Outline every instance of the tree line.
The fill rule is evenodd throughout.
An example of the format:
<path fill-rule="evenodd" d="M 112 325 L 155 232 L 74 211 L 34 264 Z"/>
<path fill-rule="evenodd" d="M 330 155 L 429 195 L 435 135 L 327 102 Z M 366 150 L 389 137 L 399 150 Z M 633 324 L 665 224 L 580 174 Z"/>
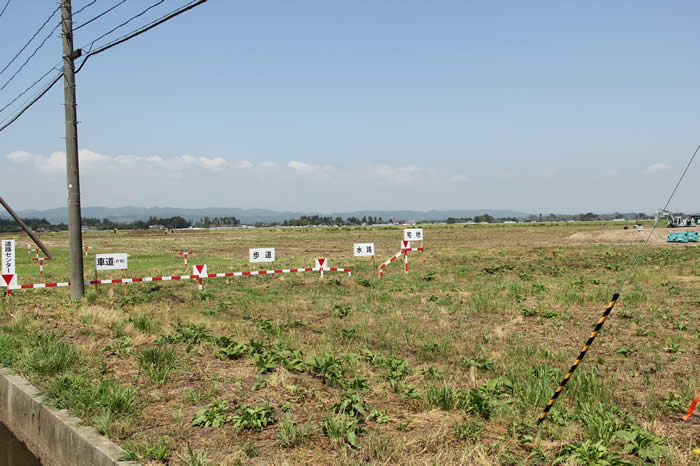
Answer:
<path fill-rule="evenodd" d="M 311 216 L 302 216 L 299 218 L 284 220 L 281 226 L 312 226 L 316 225 L 333 226 L 364 225 L 368 225 L 381 224 L 385 223 L 383 217 L 371 216 L 364 216 L 361 218 L 353 216 L 344 219 L 340 216 L 336 217 L 328 216 L 313 215 Z M 393 220 L 391 218 L 389 222 L 390 224 Z"/>

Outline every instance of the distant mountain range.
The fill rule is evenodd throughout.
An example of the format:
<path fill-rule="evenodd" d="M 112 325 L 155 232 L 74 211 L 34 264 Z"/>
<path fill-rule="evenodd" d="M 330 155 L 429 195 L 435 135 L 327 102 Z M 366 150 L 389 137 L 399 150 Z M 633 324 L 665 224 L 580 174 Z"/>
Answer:
<path fill-rule="evenodd" d="M 347 218 L 352 217 L 361 218 L 365 216 L 380 217 L 386 221 L 390 219 L 410 221 L 432 221 L 445 220 L 449 217 L 458 218 L 472 218 L 479 215 L 487 214 L 497 218 L 526 218 L 531 214 L 510 210 L 488 209 L 463 209 L 422 211 L 408 210 L 375 210 L 325 213 L 308 211 L 278 211 L 262 209 L 212 208 L 190 209 L 166 207 L 155 207 L 149 208 L 129 206 L 116 208 L 98 207 L 81 207 L 82 217 L 106 218 L 116 222 L 132 222 L 138 220 L 147 220 L 150 216 L 162 218 L 179 216 L 192 221 L 197 221 L 204 217 L 237 217 L 243 224 L 268 223 L 279 222 L 303 216 L 316 215 Z M 24 210 L 16 212 L 21 218 L 44 218 L 53 223 L 67 223 L 67 208 L 55 208 L 44 210 Z M 9 218 L 8 214 L 2 210 L 0 216 Z"/>

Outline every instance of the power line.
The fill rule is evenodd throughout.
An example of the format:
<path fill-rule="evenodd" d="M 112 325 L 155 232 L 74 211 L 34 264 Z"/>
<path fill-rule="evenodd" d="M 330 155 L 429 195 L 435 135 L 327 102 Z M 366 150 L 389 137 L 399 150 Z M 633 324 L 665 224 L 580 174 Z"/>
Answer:
<path fill-rule="evenodd" d="M 89 24 L 107 14 L 121 5 L 127 1 L 128 0 L 121 0 L 121 1 L 98 15 L 87 21 L 79 25 L 73 29 L 75 31 Z"/>
<path fill-rule="evenodd" d="M 92 48 L 96 42 L 117 30 L 118 29 L 126 25 L 135 19 L 142 16 L 152 9 L 156 7 L 165 2 L 165 0 L 160 0 L 153 4 L 144 10 L 128 19 L 102 35 L 92 41 L 89 45 L 89 52 Z"/>
<path fill-rule="evenodd" d="M 0 109 L 0 114 L 22 97 L 33 88 L 47 76 L 53 71 L 57 71 L 61 69 L 61 63 L 53 67 L 46 72 L 22 92 Z"/>
<path fill-rule="evenodd" d="M 105 45 L 94 51 L 87 54 L 80 66 L 76 71 L 76 74 L 82 68 L 90 56 L 103 52 L 113 47 L 129 40 L 177 16 L 206 2 L 208 0 L 195 0 L 172 12 L 152 22 L 137 29 L 132 32 Z M 63 71 L 60 71 L 52 81 L 36 94 L 21 108 L 13 115 L 0 124 L 0 132 L 3 131 L 12 124 L 24 113 L 37 102 L 60 80 L 63 75 Z M 43 76 L 39 81 L 44 78 Z"/>
<path fill-rule="evenodd" d="M 26 43 L 15 55 L 5 67 L 0 71 L 1 76 L 12 64 L 30 44 L 33 40 L 43 29 L 60 8 L 60 7 L 55 8 L 50 15 L 44 22 L 41 26 L 32 36 Z M 9 0 L 5 7 L 6 9 L 8 4 L 9 4 Z"/>
<path fill-rule="evenodd" d="M 80 71 L 91 56 L 101 53 L 113 47 L 129 40 L 177 16 L 206 2 L 208 0 L 194 0 L 189 3 L 176 10 L 173 11 L 127 34 L 116 39 L 93 51 L 88 51 L 85 57 L 76 71 L 77 74 Z"/>
<path fill-rule="evenodd" d="M 5 5 L 0 13 L 0 17 L 2 17 L 2 16 L 5 12 L 10 3 L 11 0 L 7 0 L 6 4 Z"/>
<path fill-rule="evenodd" d="M 13 123 L 25 112 L 47 93 L 61 78 L 64 74 L 61 72 L 57 74 L 57 75 L 53 81 L 41 91 L 27 104 L 23 107 L 12 117 L 8 120 L 0 127 L 0 132 L 4 131 L 8 127 Z"/>
<path fill-rule="evenodd" d="M 84 10 L 86 9 L 97 2 L 97 0 L 94 0 L 84 6 L 78 10 L 72 13 L 72 16 L 74 16 L 80 13 Z"/>
<path fill-rule="evenodd" d="M 61 26 L 61 23 L 59 22 L 44 39 L 34 51 L 29 56 L 24 62 L 6 82 L 0 87 L 0 91 L 4 90 L 12 81 L 23 69 L 36 54 L 46 43 L 52 36 L 55 31 Z"/>

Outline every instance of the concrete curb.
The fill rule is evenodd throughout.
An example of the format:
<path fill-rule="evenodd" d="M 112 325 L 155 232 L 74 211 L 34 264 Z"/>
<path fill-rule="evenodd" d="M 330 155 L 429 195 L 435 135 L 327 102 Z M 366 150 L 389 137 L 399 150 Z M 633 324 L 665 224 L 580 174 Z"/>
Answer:
<path fill-rule="evenodd" d="M 84 465 L 89 466 L 136 465 L 139 463 L 118 461 L 123 450 L 91 427 L 80 425 L 81 421 L 64 410 L 58 410 L 45 403 L 38 390 L 21 377 L 13 374 L 7 369 L 0 368 L 0 419 L 15 436 L 24 443 L 31 452 L 40 459 L 43 465 L 55 465 L 64 466 Z"/>

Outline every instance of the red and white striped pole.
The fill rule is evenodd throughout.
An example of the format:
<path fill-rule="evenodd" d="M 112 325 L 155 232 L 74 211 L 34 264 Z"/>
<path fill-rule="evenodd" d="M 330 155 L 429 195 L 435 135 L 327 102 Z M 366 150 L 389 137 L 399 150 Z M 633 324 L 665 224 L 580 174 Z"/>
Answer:
<path fill-rule="evenodd" d="M 35 245 L 29 244 L 31 243 L 26 243 L 26 247 L 27 247 L 28 254 L 31 254 L 31 248 Z"/>
<path fill-rule="evenodd" d="M 46 260 L 51 260 L 48 258 L 41 258 L 37 257 L 32 259 L 34 261 L 38 261 L 40 266 L 40 275 L 44 276 L 43 275 L 43 262 Z"/>
<path fill-rule="evenodd" d="M 408 274 L 408 251 L 406 250 L 404 250 L 404 256 L 405 270 L 405 274 Z"/>
<path fill-rule="evenodd" d="M 188 264 L 188 255 L 192 255 L 193 253 L 190 251 L 186 251 L 188 252 L 181 252 L 177 254 L 180 255 L 184 256 L 184 265 L 187 270 Z"/>
<path fill-rule="evenodd" d="M 37 248 L 39 247 L 35 248 L 36 259 L 40 258 L 39 257 L 39 248 Z"/>
<path fill-rule="evenodd" d="M 85 256 L 86 258 L 88 255 L 89 246 L 84 246 Z"/>

